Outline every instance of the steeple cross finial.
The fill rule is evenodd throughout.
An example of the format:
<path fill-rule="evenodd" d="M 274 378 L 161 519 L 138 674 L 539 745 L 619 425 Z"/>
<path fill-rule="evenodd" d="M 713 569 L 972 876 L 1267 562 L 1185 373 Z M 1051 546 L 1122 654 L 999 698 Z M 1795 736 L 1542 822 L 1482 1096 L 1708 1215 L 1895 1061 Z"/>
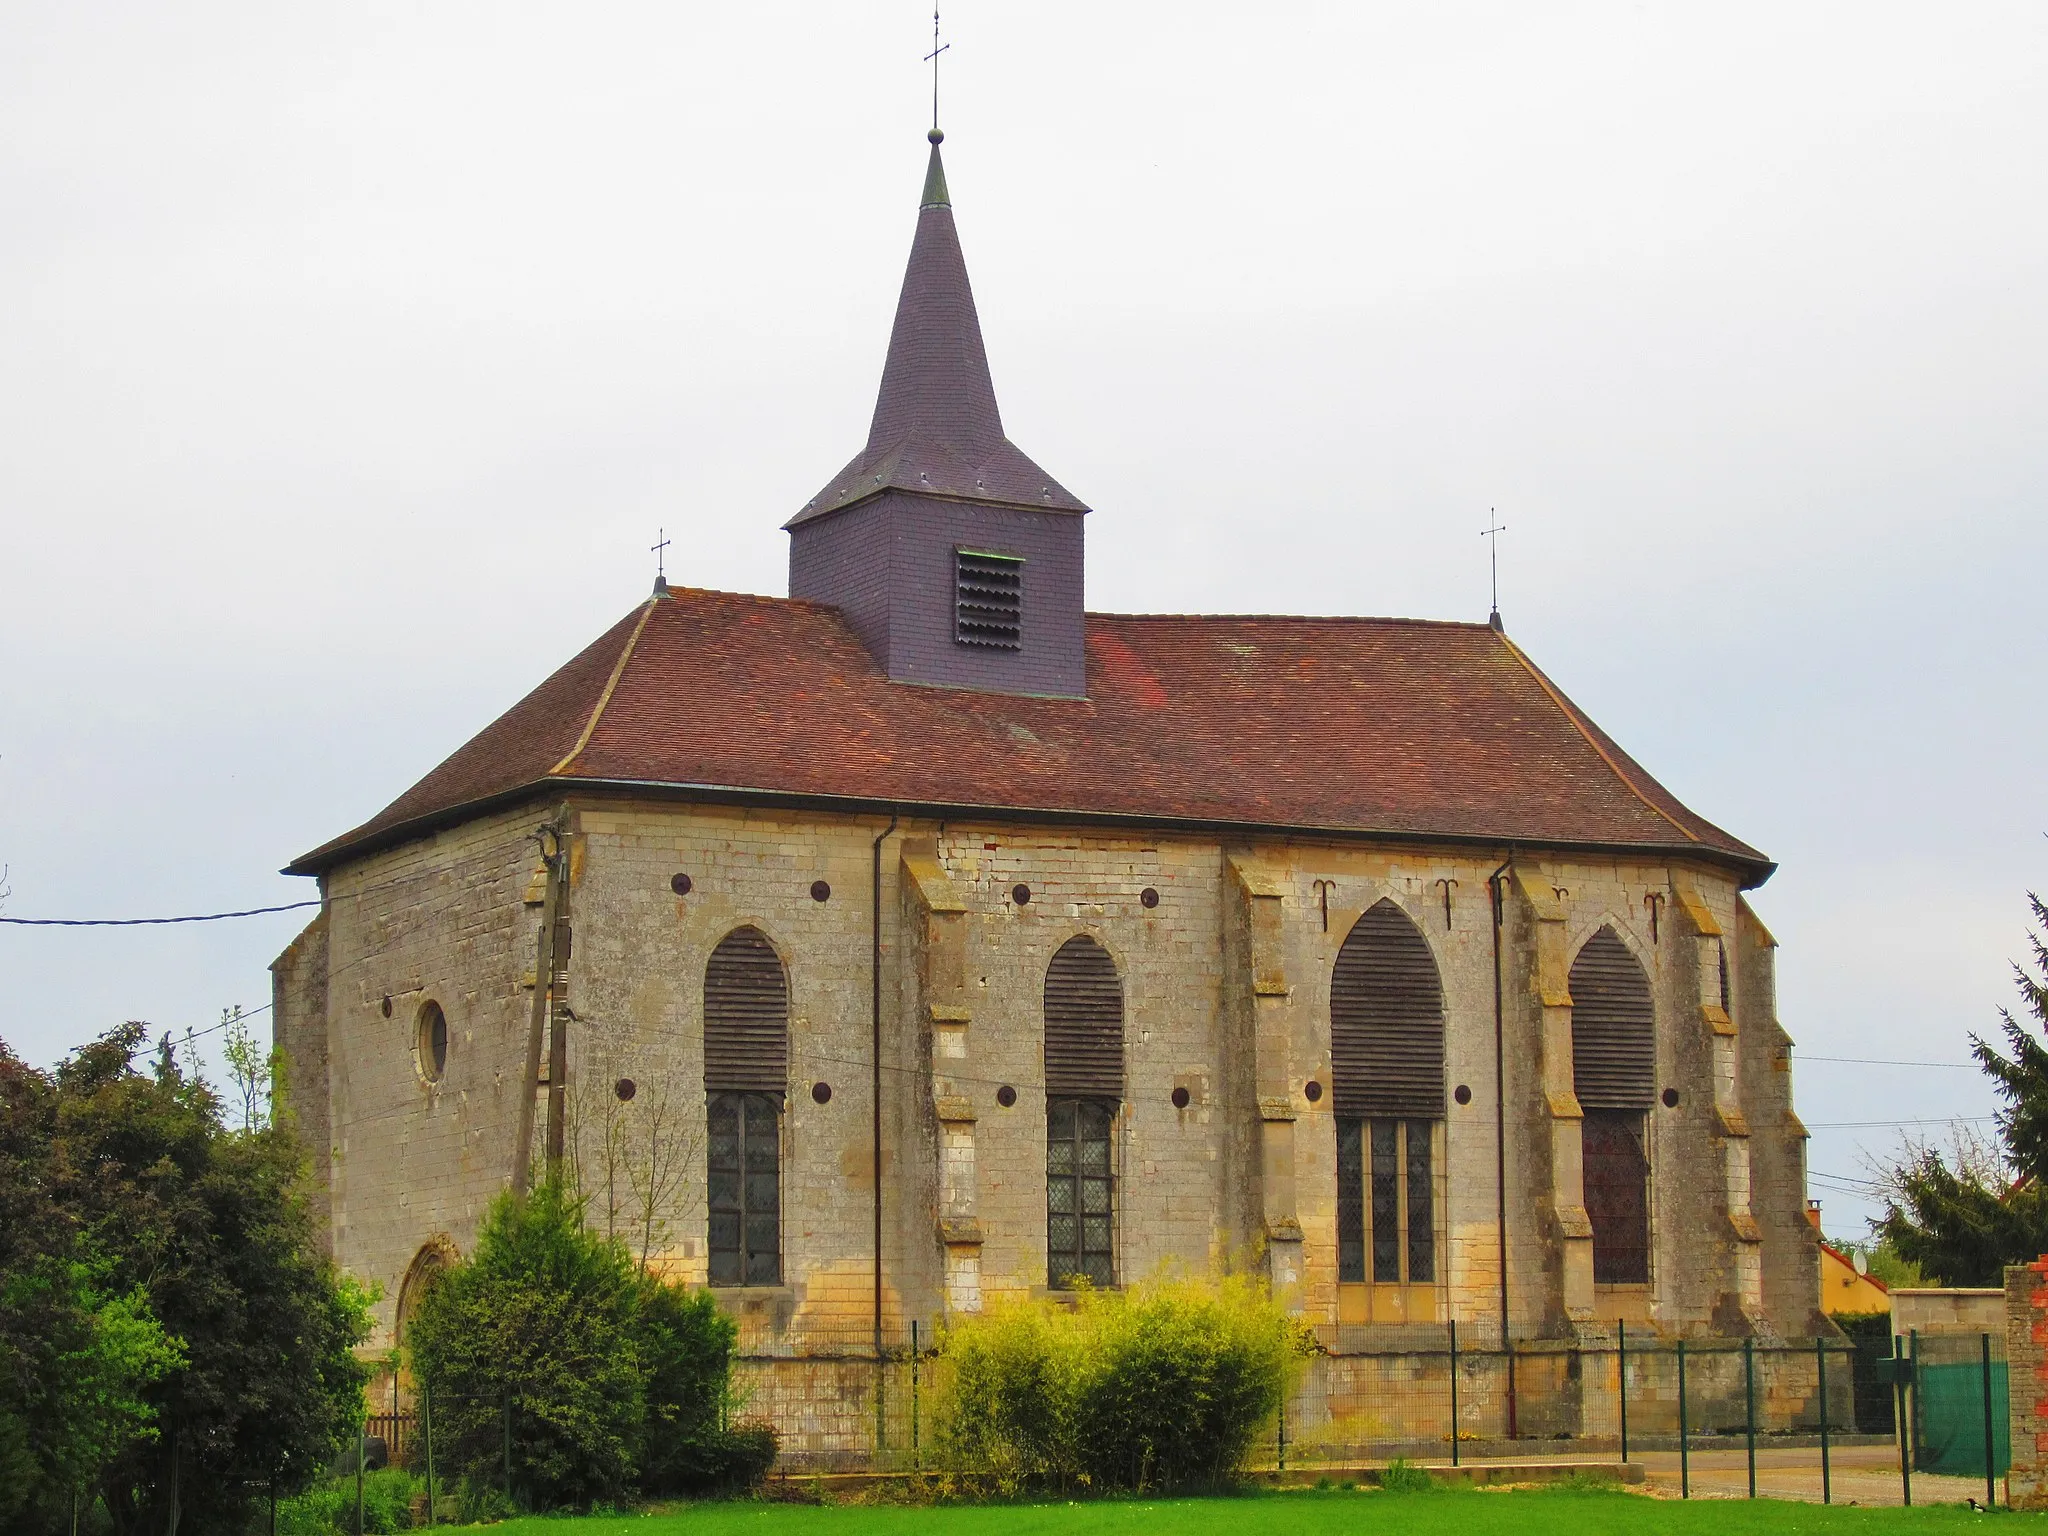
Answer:
<path fill-rule="evenodd" d="M 950 49 L 950 43 L 942 44 L 940 40 L 940 18 L 935 6 L 934 15 L 933 49 L 924 59 L 933 65 L 933 120 L 932 131 L 935 141 L 939 131 L 938 92 L 939 82 L 939 56 Z"/>
<path fill-rule="evenodd" d="M 1497 630 L 1502 628 L 1498 604 L 1498 534 L 1506 530 L 1506 525 L 1498 524 L 1495 509 L 1489 507 L 1489 527 L 1481 532 L 1481 536 L 1490 539 L 1491 591 L 1492 598 L 1489 624 Z"/>
<path fill-rule="evenodd" d="M 665 535 L 665 528 L 658 528 L 658 541 L 656 545 L 650 547 L 650 552 L 656 553 L 658 565 L 657 574 L 658 580 L 665 579 L 665 551 L 672 541 L 668 540 Z"/>

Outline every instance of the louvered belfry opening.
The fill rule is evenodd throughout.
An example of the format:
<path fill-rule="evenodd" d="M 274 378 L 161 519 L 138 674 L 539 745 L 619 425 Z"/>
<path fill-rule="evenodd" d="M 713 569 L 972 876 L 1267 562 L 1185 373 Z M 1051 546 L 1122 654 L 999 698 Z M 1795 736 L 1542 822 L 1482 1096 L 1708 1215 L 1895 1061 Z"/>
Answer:
<path fill-rule="evenodd" d="M 777 1285 L 782 1278 L 779 1183 L 780 1125 L 788 1074 L 788 983 L 780 957 L 760 930 L 745 926 L 726 936 L 715 949 L 706 967 L 704 1002 L 705 1080 L 708 1098 L 709 1281 L 716 1286 Z"/>
<path fill-rule="evenodd" d="M 1076 935 L 1057 951 L 1047 969 L 1044 998 L 1044 1054 L 1047 1100 L 1047 1195 L 1048 1283 L 1055 1288 L 1070 1288 L 1077 1276 L 1098 1287 L 1115 1284 L 1114 1239 L 1115 1170 L 1113 1133 L 1124 1089 L 1122 985 L 1112 957 L 1091 938 Z"/>
<path fill-rule="evenodd" d="M 965 645 L 1005 650 L 1021 650 L 1023 559 L 1016 557 L 957 548 L 955 554 L 956 604 L 956 640 Z"/>
<path fill-rule="evenodd" d="M 1655 1097 L 1655 1012 L 1650 984 L 1640 963 L 1611 927 L 1604 927 L 1582 947 L 1571 968 L 1574 1091 L 1581 1107 L 1585 1205 L 1593 1232 L 1594 1279 L 1597 1283 L 1642 1284 L 1649 1282 L 1649 1229 L 1647 1116 Z"/>
<path fill-rule="evenodd" d="M 1434 1282 L 1436 1127 L 1443 1117 L 1445 1055 L 1443 992 L 1433 953 L 1413 922 L 1391 899 L 1383 899 L 1359 917 L 1338 954 L 1331 985 L 1332 1089 L 1338 1136 L 1338 1229 L 1340 1282 L 1414 1285 Z"/>

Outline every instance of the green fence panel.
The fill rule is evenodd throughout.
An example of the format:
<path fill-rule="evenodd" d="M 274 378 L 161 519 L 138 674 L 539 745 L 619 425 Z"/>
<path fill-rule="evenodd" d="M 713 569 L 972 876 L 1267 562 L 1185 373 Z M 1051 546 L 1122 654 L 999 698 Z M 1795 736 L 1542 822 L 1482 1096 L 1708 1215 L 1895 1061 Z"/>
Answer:
<path fill-rule="evenodd" d="M 1947 1475 L 1981 1478 L 1984 1472 L 1984 1414 L 1983 1367 L 1980 1361 L 1937 1362 L 1924 1357 L 1917 1364 L 1914 1388 L 1917 1395 L 1915 1464 L 1918 1470 Z M 1994 1360 L 1991 1367 L 1991 1387 L 1994 1470 L 2002 1476 L 2010 1466 L 2007 1369 L 2004 1360 Z"/>

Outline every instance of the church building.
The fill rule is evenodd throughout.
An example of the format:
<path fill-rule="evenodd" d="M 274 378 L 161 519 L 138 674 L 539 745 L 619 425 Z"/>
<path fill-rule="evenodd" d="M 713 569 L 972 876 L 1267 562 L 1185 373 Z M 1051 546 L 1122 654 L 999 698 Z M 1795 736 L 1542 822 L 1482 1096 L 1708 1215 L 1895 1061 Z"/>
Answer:
<path fill-rule="evenodd" d="M 321 912 L 272 967 L 289 1102 L 316 1150 L 317 1213 L 341 1267 L 381 1286 L 385 1345 L 426 1273 L 469 1249 L 489 1201 L 559 1153 L 604 1225 L 666 1272 L 718 1290 L 752 1354 L 798 1361 L 886 1348 L 1007 1299 L 1222 1268 L 1259 1273 L 1335 1355 L 1432 1345 L 1454 1321 L 1467 1346 L 1565 1347 L 1611 1337 L 1790 1338 L 1823 1329 L 1787 1038 L 1775 1015 L 1773 939 L 1744 900 L 1772 862 L 1679 803 L 1491 621 L 1088 613 L 1083 604 L 1087 504 L 1005 436 L 935 132 L 868 441 L 789 518 L 787 598 L 665 585 L 380 813 L 289 866 L 320 881 Z"/>

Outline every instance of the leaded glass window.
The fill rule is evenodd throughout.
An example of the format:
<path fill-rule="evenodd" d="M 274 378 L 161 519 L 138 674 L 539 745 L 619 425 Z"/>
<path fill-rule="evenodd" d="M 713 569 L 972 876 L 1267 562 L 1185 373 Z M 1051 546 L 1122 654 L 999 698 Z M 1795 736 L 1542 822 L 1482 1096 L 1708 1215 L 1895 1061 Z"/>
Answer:
<path fill-rule="evenodd" d="M 779 1100 L 766 1094 L 721 1092 L 710 1094 L 708 1178 L 709 1210 L 709 1283 L 715 1286 L 769 1286 L 781 1284 L 779 1157 Z"/>
<path fill-rule="evenodd" d="M 1434 1165 L 1434 1121 L 1345 1118 L 1337 1122 L 1339 1280 L 1346 1283 L 1425 1284 L 1435 1280 Z"/>
<path fill-rule="evenodd" d="M 1070 1288 L 1077 1277 L 1097 1286 L 1114 1285 L 1114 1177 L 1112 1135 L 1116 1105 L 1097 1100 L 1055 1099 L 1048 1102 L 1047 1182 L 1048 1281 L 1053 1288 Z"/>

